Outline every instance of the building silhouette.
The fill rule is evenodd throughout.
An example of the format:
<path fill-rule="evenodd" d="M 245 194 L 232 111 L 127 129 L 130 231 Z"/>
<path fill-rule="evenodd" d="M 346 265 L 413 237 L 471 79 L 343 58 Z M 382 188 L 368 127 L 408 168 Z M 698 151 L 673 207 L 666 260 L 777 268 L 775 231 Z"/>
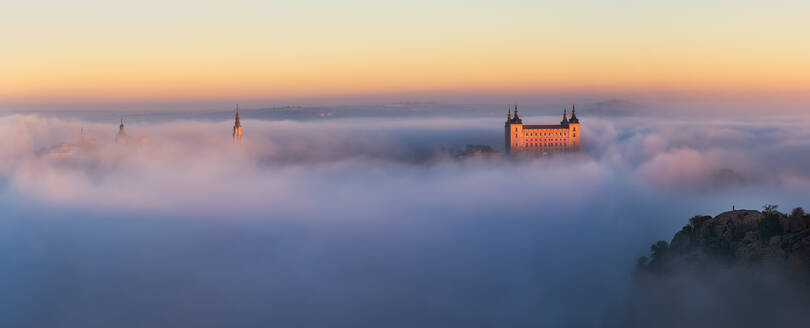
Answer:
<path fill-rule="evenodd" d="M 129 138 L 125 131 L 124 123 L 123 122 L 123 117 L 120 122 L 118 134 L 116 135 L 115 140 L 116 143 L 127 143 L 129 142 Z"/>
<path fill-rule="evenodd" d="M 560 124 L 547 125 L 524 125 L 522 120 L 519 116 L 517 104 L 514 108 L 514 118 L 511 113 L 511 109 L 508 110 L 507 117 L 505 124 L 505 149 L 507 153 L 546 152 L 552 152 L 571 151 L 579 149 L 581 137 L 580 123 L 576 115 L 575 106 L 572 106 L 572 115 L 570 119 L 567 118 L 567 109 L 564 111 L 563 118 Z"/>
<path fill-rule="evenodd" d="M 243 143 L 243 139 L 242 124 L 241 126 L 238 110 L 238 103 L 236 107 L 235 122 L 233 128 L 233 143 L 237 144 L 241 144 Z"/>
<path fill-rule="evenodd" d="M 115 138 L 115 144 L 144 146 L 148 145 L 148 138 L 145 136 L 131 136 L 126 133 L 122 117 L 119 127 L 119 130 Z"/>

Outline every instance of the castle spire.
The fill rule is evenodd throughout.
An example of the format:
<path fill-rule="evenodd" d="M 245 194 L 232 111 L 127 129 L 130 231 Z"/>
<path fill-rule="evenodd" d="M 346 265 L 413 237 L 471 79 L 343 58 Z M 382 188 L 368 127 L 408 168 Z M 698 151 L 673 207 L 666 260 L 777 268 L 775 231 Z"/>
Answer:
<path fill-rule="evenodd" d="M 561 122 L 561 125 L 565 125 L 569 123 L 568 119 L 567 118 L 567 106 L 564 110 L 563 118 Z"/>
<path fill-rule="evenodd" d="M 578 119 L 576 116 L 575 105 L 572 105 L 572 114 L 570 120 L 569 118 L 569 123 L 579 123 Z"/>

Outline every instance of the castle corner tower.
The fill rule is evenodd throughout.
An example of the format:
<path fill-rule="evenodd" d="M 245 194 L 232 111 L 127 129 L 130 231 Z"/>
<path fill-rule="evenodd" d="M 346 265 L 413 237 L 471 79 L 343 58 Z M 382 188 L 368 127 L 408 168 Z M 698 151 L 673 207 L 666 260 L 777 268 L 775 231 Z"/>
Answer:
<path fill-rule="evenodd" d="M 575 150 L 579 149 L 580 145 L 581 137 L 580 124 L 578 119 L 576 115 L 575 105 L 572 105 L 572 111 L 571 118 L 568 120 L 570 147 Z"/>
<path fill-rule="evenodd" d="M 514 115 L 513 118 L 510 112 L 508 112 L 507 119 L 505 123 L 505 149 L 507 153 L 511 153 L 512 151 L 520 148 L 522 138 L 523 134 L 523 128 L 522 119 L 520 119 L 517 105 L 514 105 Z"/>

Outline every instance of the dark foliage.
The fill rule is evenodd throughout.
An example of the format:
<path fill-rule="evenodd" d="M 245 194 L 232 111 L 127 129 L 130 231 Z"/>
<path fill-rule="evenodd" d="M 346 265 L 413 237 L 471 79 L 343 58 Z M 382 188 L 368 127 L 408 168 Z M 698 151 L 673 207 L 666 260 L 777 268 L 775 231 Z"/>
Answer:
<path fill-rule="evenodd" d="M 760 233 L 760 240 L 769 240 L 771 237 L 782 234 L 782 228 L 779 222 L 779 215 L 772 212 L 766 215 L 763 219 L 759 221 L 758 225 L 758 229 Z"/>
<path fill-rule="evenodd" d="M 689 220 L 690 224 L 693 228 L 697 227 L 713 217 L 709 216 L 696 215 Z"/>

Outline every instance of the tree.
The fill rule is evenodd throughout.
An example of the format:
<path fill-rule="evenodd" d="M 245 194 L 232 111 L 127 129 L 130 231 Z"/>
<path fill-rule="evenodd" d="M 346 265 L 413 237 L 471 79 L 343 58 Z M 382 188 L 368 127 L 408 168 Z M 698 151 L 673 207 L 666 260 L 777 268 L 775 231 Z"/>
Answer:
<path fill-rule="evenodd" d="M 772 204 L 765 204 L 767 205 L 763 205 L 763 212 L 770 215 L 771 214 L 775 214 L 776 210 L 778 207 L 778 205 Z"/>
<path fill-rule="evenodd" d="M 698 228 L 698 226 L 710 219 L 713 217 L 709 216 L 696 215 L 689 220 L 690 224 L 693 228 Z"/>
<path fill-rule="evenodd" d="M 661 240 L 651 245 L 651 255 L 653 259 L 659 259 L 663 257 L 666 253 L 669 248 L 669 246 L 668 242 L 664 240 Z"/>
<path fill-rule="evenodd" d="M 803 217 L 805 214 L 805 212 L 802 207 L 797 207 L 792 210 L 791 215 L 793 217 Z"/>

